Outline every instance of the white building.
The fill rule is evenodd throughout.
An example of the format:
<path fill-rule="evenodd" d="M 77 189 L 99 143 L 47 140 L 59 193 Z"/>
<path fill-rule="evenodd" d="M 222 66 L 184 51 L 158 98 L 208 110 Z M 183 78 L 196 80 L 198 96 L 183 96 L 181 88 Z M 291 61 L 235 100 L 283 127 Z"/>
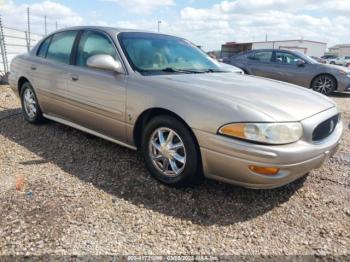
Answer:
<path fill-rule="evenodd" d="M 343 44 L 341 45 L 336 45 L 329 48 L 329 54 L 333 54 L 339 56 L 346 56 L 350 55 L 350 44 Z"/>
<path fill-rule="evenodd" d="M 285 49 L 289 50 L 298 51 L 310 56 L 320 57 L 323 56 L 326 51 L 327 47 L 327 43 L 315 41 L 305 40 L 283 40 L 281 41 L 273 41 L 257 42 L 243 43 L 229 42 L 223 45 L 222 46 L 222 57 L 228 57 L 236 53 L 249 50 L 262 49 Z"/>

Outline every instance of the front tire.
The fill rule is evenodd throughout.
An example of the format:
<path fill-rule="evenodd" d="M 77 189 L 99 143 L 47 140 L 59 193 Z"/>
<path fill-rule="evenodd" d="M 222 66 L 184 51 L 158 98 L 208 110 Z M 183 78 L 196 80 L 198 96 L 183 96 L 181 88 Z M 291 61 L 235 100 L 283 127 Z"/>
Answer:
<path fill-rule="evenodd" d="M 242 69 L 245 75 L 249 75 L 249 72 L 245 69 L 241 68 L 241 71 Z"/>
<path fill-rule="evenodd" d="M 25 82 L 21 87 L 21 91 L 20 96 L 21 98 L 22 112 L 26 121 L 27 121 L 32 124 L 42 124 L 45 120 L 45 119 L 42 114 L 35 92 L 33 88 L 29 82 Z"/>
<path fill-rule="evenodd" d="M 196 184 L 202 179 L 201 168 L 201 159 L 199 149 L 193 136 L 187 127 L 180 121 L 173 117 L 164 115 L 156 117 L 149 122 L 144 129 L 142 143 L 142 151 L 148 171 L 158 180 L 166 185 L 178 187 Z"/>
<path fill-rule="evenodd" d="M 317 76 L 312 82 L 311 87 L 314 91 L 321 93 L 325 95 L 329 95 L 333 93 L 336 89 L 337 85 L 336 81 L 334 77 L 330 75 L 319 75 L 321 76 Z"/>

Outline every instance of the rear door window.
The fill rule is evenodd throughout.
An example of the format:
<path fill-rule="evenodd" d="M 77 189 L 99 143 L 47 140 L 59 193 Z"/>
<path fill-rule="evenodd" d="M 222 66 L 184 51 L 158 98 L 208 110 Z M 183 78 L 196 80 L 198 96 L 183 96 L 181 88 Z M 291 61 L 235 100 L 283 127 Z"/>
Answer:
<path fill-rule="evenodd" d="M 277 51 L 275 57 L 275 62 L 283 64 L 290 64 L 288 65 L 298 64 L 302 59 L 299 57 L 295 55 L 290 53 Z"/>
<path fill-rule="evenodd" d="M 263 62 L 268 63 L 266 62 L 271 62 L 272 58 L 272 51 L 259 51 L 261 52 L 256 52 L 248 56 L 249 59 L 255 61 L 259 62 Z"/>
<path fill-rule="evenodd" d="M 66 64 L 70 64 L 70 60 L 71 54 L 76 36 L 77 35 L 77 31 L 68 31 L 64 32 L 58 33 L 54 35 L 50 44 L 48 50 L 46 57 L 47 59 L 55 61 Z"/>

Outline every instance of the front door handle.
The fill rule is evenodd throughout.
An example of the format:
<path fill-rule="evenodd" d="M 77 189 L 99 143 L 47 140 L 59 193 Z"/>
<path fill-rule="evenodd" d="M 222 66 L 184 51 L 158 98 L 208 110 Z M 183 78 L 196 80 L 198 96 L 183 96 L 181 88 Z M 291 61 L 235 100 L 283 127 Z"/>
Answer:
<path fill-rule="evenodd" d="M 75 82 L 79 80 L 79 76 L 77 75 L 71 75 L 72 82 L 73 81 Z"/>
<path fill-rule="evenodd" d="M 34 71 L 37 70 L 37 67 L 33 65 L 29 68 Z"/>

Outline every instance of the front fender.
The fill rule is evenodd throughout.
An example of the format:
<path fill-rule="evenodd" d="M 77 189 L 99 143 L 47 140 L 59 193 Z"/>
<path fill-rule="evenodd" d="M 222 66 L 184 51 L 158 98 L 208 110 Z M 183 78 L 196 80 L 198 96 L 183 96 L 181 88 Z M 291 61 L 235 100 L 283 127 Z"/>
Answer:
<path fill-rule="evenodd" d="M 131 77 L 128 82 L 126 107 L 127 119 L 127 124 L 133 126 L 140 115 L 145 111 L 151 108 L 158 108 L 165 109 L 172 112 L 182 118 L 191 128 L 215 134 L 222 125 L 232 122 L 251 121 L 257 120 L 262 121 L 274 121 L 272 117 L 260 111 L 256 110 L 250 105 L 244 103 L 244 101 L 232 101 L 232 99 L 220 97 L 206 94 L 195 88 L 184 86 L 180 87 L 172 84 L 166 81 L 148 79 L 144 77 L 140 78 Z"/>

